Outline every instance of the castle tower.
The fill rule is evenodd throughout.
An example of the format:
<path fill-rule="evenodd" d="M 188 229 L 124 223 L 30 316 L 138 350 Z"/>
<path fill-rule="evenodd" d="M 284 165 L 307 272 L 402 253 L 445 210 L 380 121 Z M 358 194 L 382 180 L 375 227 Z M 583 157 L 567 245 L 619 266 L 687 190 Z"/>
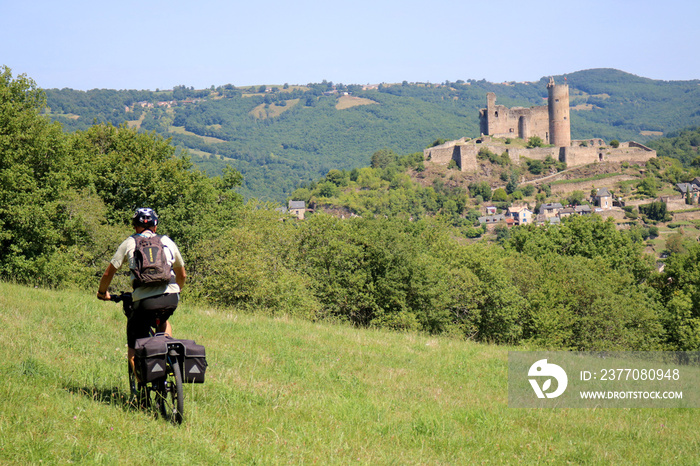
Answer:
<path fill-rule="evenodd" d="M 549 133 L 549 144 L 561 147 L 569 147 L 571 142 L 570 125 L 569 92 L 568 84 L 555 84 L 553 78 L 551 78 L 547 86 L 548 92 Z"/>
<path fill-rule="evenodd" d="M 492 134 L 495 128 L 495 124 L 498 114 L 495 109 L 495 105 L 496 97 L 494 92 L 488 92 L 487 95 L 487 108 L 481 109 L 479 114 L 480 124 L 480 130 L 481 134 L 487 135 Z"/>

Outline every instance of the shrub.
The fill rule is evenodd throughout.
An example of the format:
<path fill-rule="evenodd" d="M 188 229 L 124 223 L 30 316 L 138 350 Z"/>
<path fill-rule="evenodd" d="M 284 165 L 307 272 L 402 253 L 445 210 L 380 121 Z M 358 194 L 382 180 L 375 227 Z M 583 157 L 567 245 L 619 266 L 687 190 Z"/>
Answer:
<path fill-rule="evenodd" d="M 435 140 L 429 147 L 435 147 L 443 144 L 448 141 L 446 140 L 448 139 L 441 138 L 439 138 Z"/>
<path fill-rule="evenodd" d="M 477 158 L 481 160 L 495 160 L 497 156 L 486 147 L 481 147 L 477 155 Z"/>
<path fill-rule="evenodd" d="M 506 186 L 506 193 L 511 194 L 517 190 L 518 185 L 517 180 L 517 176 L 510 175 L 512 176 Z"/>
<path fill-rule="evenodd" d="M 568 204 L 573 205 L 580 205 L 583 203 L 584 197 L 584 192 L 579 190 L 576 190 L 571 193 L 566 199 Z"/>
<path fill-rule="evenodd" d="M 638 192 L 649 197 L 656 197 L 657 194 L 658 184 L 657 180 L 653 176 L 647 175 L 644 179 L 640 181 L 637 185 Z"/>
<path fill-rule="evenodd" d="M 482 236 L 485 230 L 481 227 L 476 228 L 474 227 L 468 227 L 464 229 L 464 233 L 467 238 L 478 238 Z"/>
<path fill-rule="evenodd" d="M 474 182 L 469 184 L 468 189 L 471 196 L 474 197 L 481 196 L 482 200 L 490 200 L 492 196 L 492 191 L 489 185 L 485 180 L 480 182 Z"/>
<path fill-rule="evenodd" d="M 542 139 L 538 136 L 533 136 L 528 139 L 528 141 L 526 147 L 529 148 L 533 148 L 542 147 L 543 143 Z"/>
<path fill-rule="evenodd" d="M 667 212 L 667 207 L 665 202 L 660 201 L 656 201 L 649 204 L 639 206 L 639 212 L 646 216 L 648 219 L 656 221 L 666 221 L 670 220 L 671 216 Z"/>
<path fill-rule="evenodd" d="M 538 160 L 527 160 L 526 162 L 528 169 L 532 174 L 537 175 L 541 174 L 544 168 L 544 165 L 542 161 Z"/>
<path fill-rule="evenodd" d="M 520 188 L 524 195 L 528 197 L 533 195 L 535 190 L 535 189 L 534 185 L 528 184 L 529 185 L 525 185 Z"/>
<path fill-rule="evenodd" d="M 496 202 L 507 202 L 508 200 L 508 195 L 505 190 L 505 189 L 501 188 L 497 188 L 493 193 L 492 199 Z"/>

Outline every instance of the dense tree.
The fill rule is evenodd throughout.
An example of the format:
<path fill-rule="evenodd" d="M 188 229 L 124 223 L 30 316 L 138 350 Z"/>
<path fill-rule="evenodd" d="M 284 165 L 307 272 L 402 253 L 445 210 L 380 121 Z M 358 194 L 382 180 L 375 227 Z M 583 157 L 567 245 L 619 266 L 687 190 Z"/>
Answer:
<path fill-rule="evenodd" d="M 46 263 L 62 242 L 61 226 L 64 221 L 63 196 L 72 184 L 70 178 L 72 161 L 69 155 L 66 140 L 58 124 L 50 122 L 39 115 L 45 104 L 44 95 L 30 78 L 20 76 L 13 80 L 10 68 L 4 67 L 0 69 L 0 275 L 24 281 L 44 275 L 49 280 Z"/>
<path fill-rule="evenodd" d="M 574 205 L 574 206 L 583 204 L 584 198 L 584 192 L 579 190 L 575 190 L 577 191 L 574 191 L 568 196 L 566 200 L 569 205 Z"/>
<path fill-rule="evenodd" d="M 658 156 L 669 157 L 679 160 L 684 167 L 694 166 L 698 166 L 697 160 L 700 147 L 700 126 L 693 128 L 688 128 L 675 132 L 669 133 L 667 137 L 650 142 L 649 146 L 657 151 Z"/>
<path fill-rule="evenodd" d="M 469 192 L 472 197 L 481 196 L 482 200 L 487 201 L 491 199 L 492 195 L 492 191 L 490 185 L 484 181 L 479 182 L 474 182 L 470 184 L 468 188 Z"/>
<path fill-rule="evenodd" d="M 497 188 L 493 193 L 492 200 L 496 202 L 507 202 L 508 200 L 508 195 L 505 189 L 501 188 Z"/>
<path fill-rule="evenodd" d="M 609 264 L 612 269 L 625 271 L 633 275 L 637 281 L 641 282 L 649 278 L 653 270 L 653 262 L 643 252 L 643 244 L 634 242 L 629 234 L 618 230 L 612 218 L 605 220 L 596 215 L 591 216 L 570 216 L 565 218 L 560 225 L 551 225 L 543 228 L 531 225 L 514 228 L 506 247 L 538 258 L 550 252 L 568 256 L 579 256 L 591 259 L 597 258 Z"/>
<path fill-rule="evenodd" d="M 688 246 L 687 251 L 674 254 L 667 260 L 663 274 L 657 282 L 657 286 L 662 295 L 666 310 L 662 320 L 667 331 L 667 341 L 671 349 L 689 351 L 700 351 L 700 244 L 694 243 Z"/>
<path fill-rule="evenodd" d="M 667 211 L 667 206 L 665 202 L 660 201 L 656 201 L 646 205 L 640 205 L 639 208 L 640 213 L 644 214 L 649 220 L 656 221 L 669 221 L 671 218 Z"/>
<path fill-rule="evenodd" d="M 387 168 L 391 163 L 396 161 L 398 157 L 396 153 L 389 149 L 385 148 L 375 152 L 372 156 L 371 161 L 371 167 L 376 169 L 377 168 Z"/>
<path fill-rule="evenodd" d="M 576 350 L 628 349 L 645 350 L 659 349 L 664 337 L 660 319 L 661 307 L 650 295 L 646 287 L 636 284 L 633 276 L 623 270 L 612 270 L 610 264 L 600 257 L 589 258 L 579 255 L 563 255 L 551 250 L 531 259 L 519 257 L 515 266 L 515 281 L 524 297 L 523 318 L 523 338 L 538 346 Z"/>
<path fill-rule="evenodd" d="M 648 197 L 656 197 L 658 188 L 658 182 L 655 177 L 651 176 L 647 176 L 643 179 L 637 183 L 637 188 L 640 193 Z"/>
<path fill-rule="evenodd" d="M 122 234 L 134 208 L 145 205 L 155 208 L 164 219 L 164 232 L 170 234 L 186 247 L 198 240 L 215 226 L 231 222 L 243 199 L 231 189 L 241 184 L 240 173 L 228 169 L 221 178 L 209 178 L 193 168 L 188 159 L 176 155 L 174 147 L 161 137 L 151 133 L 140 133 L 125 126 L 96 125 L 84 132 L 64 134 L 60 127 L 40 115 L 44 103 L 43 94 L 32 81 L 22 76 L 13 79 L 9 69 L 4 68 L 0 80 L 0 225 L 0 275 L 24 282 L 43 282 L 51 285 L 66 282 L 85 284 L 95 273 L 95 265 L 104 266 L 113 246 L 106 247 L 105 239 L 116 242 L 115 238 Z"/>
<path fill-rule="evenodd" d="M 533 174 L 537 175 L 541 174 L 544 168 L 542 161 L 538 160 L 527 160 L 526 163 L 529 171 Z"/>

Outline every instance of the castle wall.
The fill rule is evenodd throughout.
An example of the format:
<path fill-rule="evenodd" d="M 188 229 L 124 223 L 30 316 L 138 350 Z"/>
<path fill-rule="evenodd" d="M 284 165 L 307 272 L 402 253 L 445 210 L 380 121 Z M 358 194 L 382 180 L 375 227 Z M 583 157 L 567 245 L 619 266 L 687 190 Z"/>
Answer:
<path fill-rule="evenodd" d="M 549 118 L 547 108 L 543 106 L 531 108 L 533 116 L 530 134 L 522 138 L 526 140 L 533 136 L 539 136 L 545 144 L 549 144 L 550 142 Z"/>
<path fill-rule="evenodd" d="M 423 150 L 425 159 L 441 165 L 447 165 L 454 159 L 461 171 L 476 171 L 478 167 L 478 152 L 484 146 L 497 155 L 507 152 L 512 163 L 520 165 L 524 158 L 544 161 L 548 156 L 557 161 L 564 161 L 569 168 L 578 166 L 607 161 L 616 162 L 644 163 L 657 155 L 655 151 L 633 141 L 620 144 L 617 149 L 604 145 L 603 140 L 595 139 L 586 141 L 587 146 L 576 145 L 577 141 L 571 147 L 550 147 L 530 148 L 514 147 L 501 143 L 485 142 L 478 144 L 474 142 L 467 142 L 464 138 L 457 141 L 451 141 L 442 145 Z"/>
<path fill-rule="evenodd" d="M 609 161 L 614 162 L 647 163 L 645 162 L 657 156 L 656 151 L 635 142 L 631 141 L 626 143 L 621 143 L 619 148 L 608 147 L 603 145 L 590 147 L 575 146 L 562 148 L 564 155 L 563 159 L 569 167 L 584 165 L 597 162 Z"/>
<path fill-rule="evenodd" d="M 567 167 L 571 167 L 589 164 L 599 161 L 603 161 L 604 153 L 602 149 L 594 147 L 573 146 L 562 148 L 562 153 L 559 160 L 566 162 Z"/>
<path fill-rule="evenodd" d="M 455 158 L 455 149 L 457 146 L 453 143 L 451 144 L 447 143 L 440 146 L 429 148 L 424 150 L 424 158 L 438 164 L 442 164 L 446 165 Z"/>
<path fill-rule="evenodd" d="M 607 146 L 607 144 L 603 139 L 597 138 L 591 138 L 593 139 L 579 140 L 575 140 L 571 142 L 572 147 L 573 146 L 578 146 L 582 144 L 586 145 L 584 146 L 592 147 Z"/>
<path fill-rule="evenodd" d="M 624 161 L 634 163 L 644 163 L 653 158 L 657 157 L 656 151 L 633 141 L 628 142 L 630 143 L 620 145 L 617 149 L 610 148 L 607 152 L 610 152 L 605 160 L 616 161 Z"/>
<path fill-rule="evenodd" d="M 495 137 L 506 137 L 527 139 L 533 136 L 539 136 L 546 143 L 549 139 L 549 116 L 547 107 L 542 106 L 527 108 L 519 107 L 509 108 L 502 105 L 495 105 L 495 94 L 487 93 L 487 108 L 480 111 L 480 126 L 482 134 L 491 135 Z"/>
<path fill-rule="evenodd" d="M 643 151 L 654 152 L 656 152 L 652 149 L 639 143 L 632 141 L 630 141 L 626 143 L 620 143 L 620 148 L 626 148 L 624 147 L 642 149 Z"/>
<path fill-rule="evenodd" d="M 459 167 L 461 171 L 472 171 L 477 169 L 478 165 L 477 157 L 478 153 L 479 147 L 475 145 L 460 145 L 459 148 L 459 159 L 457 162 Z"/>

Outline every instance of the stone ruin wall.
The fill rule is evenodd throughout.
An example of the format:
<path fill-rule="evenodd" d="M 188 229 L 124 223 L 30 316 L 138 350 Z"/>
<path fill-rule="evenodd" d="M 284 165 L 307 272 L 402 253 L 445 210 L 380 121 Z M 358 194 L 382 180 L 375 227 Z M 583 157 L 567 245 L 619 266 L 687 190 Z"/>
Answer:
<path fill-rule="evenodd" d="M 610 158 L 605 160 L 616 161 L 624 161 L 632 163 L 645 163 L 649 160 L 657 157 L 656 151 L 633 141 L 628 141 L 630 142 L 620 144 L 619 148 L 616 149 L 610 148 Z"/>
<path fill-rule="evenodd" d="M 528 108 L 518 107 L 510 108 L 500 105 L 493 107 L 493 111 L 489 112 L 490 109 L 482 109 L 487 112 L 482 114 L 481 118 L 486 120 L 481 125 L 482 133 L 496 137 L 509 138 L 518 138 L 527 139 L 533 136 L 538 136 L 547 144 L 549 137 L 549 116 L 547 107 L 543 106 Z"/>
<path fill-rule="evenodd" d="M 592 163 L 605 161 L 616 162 L 644 163 L 657 155 L 655 151 L 636 142 L 630 141 L 631 142 L 620 143 L 619 148 L 614 148 L 603 145 L 600 146 L 588 147 L 575 146 L 564 148 L 564 160 L 569 167 L 584 165 Z"/>
<path fill-rule="evenodd" d="M 514 164 L 520 164 L 522 158 L 544 161 L 550 155 L 555 161 L 559 161 L 559 156 L 560 148 L 556 147 L 543 147 L 527 149 L 528 148 L 519 148 L 507 147 L 508 153 L 511 160 Z"/>
<path fill-rule="evenodd" d="M 562 153 L 561 160 L 566 162 L 568 168 L 572 167 L 590 164 L 595 162 L 602 161 L 602 155 L 604 151 L 600 148 L 592 147 L 572 146 L 570 147 L 562 148 Z"/>
<path fill-rule="evenodd" d="M 555 160 L 566 162 L 568 168 L 605 161 L 618 162 L 643 163 L 656 156 L 656 151 L 633 141 L 623 143 L 616 149 L 608 146 L 600 139 L 585 140 L 587 146 L 581 146 L 582 141 L 572 141 L 572 146 L 564 148 L 554 147 L 527 148 L 513 147 L 504 143 L 492 142 L 485 142 L 478 144 L 473 141 L 467 142 L 465 137 L 457 141 L 452 141 L 424 150 L 424 159 L 444 166 L 454 159 L 461 171 L 478 171 L 478 152 L 484 146 L 497 155 L 507 152 L 512 163 L 520 165 L 523 158 L 543 161 L 549 156 Z"/>
<path fill-rule="evenodd" d="M 459 146 L 465 143 L 466 138 L 463 138 L 455 141 L 450 141 L 440 145 L 428 148 L 424 150 L 424 159 L 429 160 L 435 163 L 443 165 L 447 165 L 451 160 L 455 160 L 462 169 L 459 158 Z"/>
<path fill-rule="evenodd" d="M 479 147 L 475 145 L 465 145 L 467 144 L 459 146 L 459 160 L 456 161 L 461 171 L 474 171 L 478 169 L 478 159 L 477 159 Z"/>
<path fill-rule="evenodd" d="M 545 144 L 548 143 L 550 138 L 549 133 L 549 119 L 547 107 L 539 106 L 531 109 L 530 131 L 522 139 L 526 140 L 533 136 L 539 136 Z"/>

